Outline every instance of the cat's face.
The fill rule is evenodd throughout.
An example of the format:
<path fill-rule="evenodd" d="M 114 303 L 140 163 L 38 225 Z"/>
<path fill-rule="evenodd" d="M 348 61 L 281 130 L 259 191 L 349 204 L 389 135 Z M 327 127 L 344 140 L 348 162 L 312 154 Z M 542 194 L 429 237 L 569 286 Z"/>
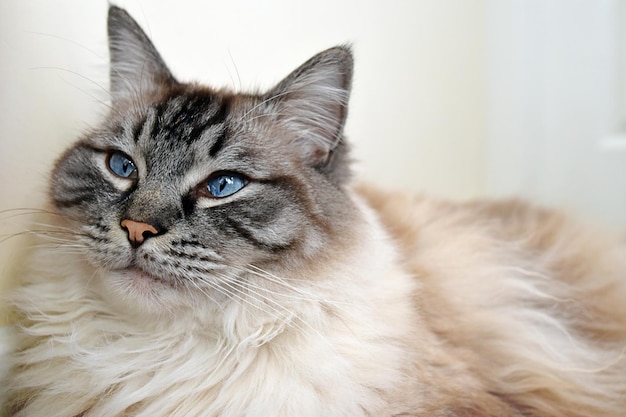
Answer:
<path fill-rule="evenodd" d="M 353 208 L 342 188 L 348 174 L 341 132 L 345 118 L 352 63 L 348 49 L 335 47 L 312 58 L 266 94 L 237 94 L 176 82 L 145 35 L 125 12 L 112 6 L 109 15 L 112 108 L 106 121 L 65 153 L 54 168 L 51 186 L 52 200 L 60 212 L 70 219 L 81 234 L 80 241 L 85 246 L 87 259 L 102 272 L 104 283 L 121 296 L 155 309 L 161 303 L 186 304 L 191 296 L 218 300 L 230 294 L 241 279 L 259 268 L 272 271 L 305 268 L 347 232 Z"/>

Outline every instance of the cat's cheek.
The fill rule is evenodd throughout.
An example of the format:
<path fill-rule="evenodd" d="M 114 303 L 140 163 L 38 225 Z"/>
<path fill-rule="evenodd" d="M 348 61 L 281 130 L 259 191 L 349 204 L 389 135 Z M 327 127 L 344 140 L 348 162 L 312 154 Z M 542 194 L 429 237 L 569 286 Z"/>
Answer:
<path fill-rule="evenodd" d="M 119 246 L 115 241 L 108 240 L 111 238 L 103 239 L 99 239 L 91 237 L 84 239 L 83 243 L 87 249 L 85 253 L 88 262 L 97 269 L 110 270 L 121 270 L 130 266 L 134 262 L 134 257 L 130 248 L 125 242 L 125 238 Z"/>

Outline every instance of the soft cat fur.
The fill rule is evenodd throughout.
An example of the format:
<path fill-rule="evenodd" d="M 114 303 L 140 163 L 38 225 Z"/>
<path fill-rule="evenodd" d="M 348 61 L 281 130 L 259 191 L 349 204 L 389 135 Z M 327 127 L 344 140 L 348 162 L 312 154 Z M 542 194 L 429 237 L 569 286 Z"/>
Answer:
<path fill-rule="evenodd" d="M 626 412 L 626 250 L 618 242 L 588 231 L 559 214 L 515 202 L 452 203 L 349 185 L 346 146 L 342 134 L 352 70 L 351 51 L 341 46 L 318 54 L 266 94 L 239 94 L 176 82 L 144 33 L 122 9 L 111 7 L 109 15 L 112 106 L 107 120 L 59 158 L 51 180 L 52 211 L 48 237 L 61 240 L 60 248 L 38 248 L 12 299 L 18 336 L 6 387 L 8 416 L 143 416 L 220 416 L 224 417 L 299 416 L 623 416 Z M 222 177 L 218 192 L 244 187 L 230 195 L 216 197 L 206 183 Z"/>

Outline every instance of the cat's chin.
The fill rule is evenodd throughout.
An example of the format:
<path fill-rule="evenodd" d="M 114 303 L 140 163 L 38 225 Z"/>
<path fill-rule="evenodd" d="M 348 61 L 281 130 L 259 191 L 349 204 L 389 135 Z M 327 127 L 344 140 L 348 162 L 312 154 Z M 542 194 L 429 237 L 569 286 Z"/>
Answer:
<path fill-rule="evenodd" d="M 135 312 L 153 313 L 158 311 L 169 310 L 185 304 L 185 295 L 171 277 L 157 277 L 137 268 L 129 268 L 124 270 L 101 271 L 102 283 L 107 290 L 109 302 L 120 306 L 125 310 L 129 309 Z"/>

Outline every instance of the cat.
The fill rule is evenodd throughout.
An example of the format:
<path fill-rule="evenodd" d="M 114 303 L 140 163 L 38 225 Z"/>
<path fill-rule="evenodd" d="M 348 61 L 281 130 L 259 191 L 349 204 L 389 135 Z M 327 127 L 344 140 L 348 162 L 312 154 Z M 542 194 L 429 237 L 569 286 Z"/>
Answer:
<path fill-rule="evenodd" d="M 342 45 L 317 54 L 265 93 L 239 93 L 176 81 L 146 34 L 123 9 L 111 5 L 108 16 L 111 106 L 107 118 L 59 157 L 50 178 L 49 236 L 61 244 L 36 248 L 9 299 L 13 310 L 14 340 L 3 386 L 7 416 L 83 417 L 142 416 L 301 417 L 482 416 L 624 416 L 626 412 L 626 246 L 616 238 L 590 230 L 560 213 L 513 200 L 458 203 L 355 184 L 351 177 L 349 150 L 343 134 L 353 68 L 351 48 Z"/>

